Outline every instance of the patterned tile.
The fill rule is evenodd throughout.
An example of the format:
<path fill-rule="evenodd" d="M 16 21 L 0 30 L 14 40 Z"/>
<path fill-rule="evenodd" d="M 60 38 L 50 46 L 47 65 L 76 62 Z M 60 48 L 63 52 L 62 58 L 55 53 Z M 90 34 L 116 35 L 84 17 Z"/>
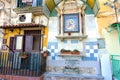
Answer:
<path fill-rule="evenodd" d="M 68 41 L 66 40 L 63 41 L 66 45 Z"/>
<path fill-rule="evenodd" d="M 89 60 L 96 61 L 97 59 L 97 57 L 96 56 L 98 55 L 98 47 L 98 43 L 96 42 L 91 42 L 93 41 L 89 42 L 85 42 L 84 45 L 84 49 L 87 56 L 88 57 L 84 57 L 83 60 Z M 97 54 L 97 55 L 94 55 L 96 54 Z"/>
<path fill-rule="evenodd" d="M 71 40 L 71 43 L 74 44 L 78 44 L 78 40 Z"/>
<path fill-rule="evenodd" d="M 58 43 L 56 42 L 48 42 L 48 49 L 51 49 L 52 48 L 58 49 Z M 55 47 L 53 47 L 53 46 L 54 46 Z"/>
<path fill-rule="evenodd" d="M 56 54 L 58 54 L 58 42 L 48 42 L 48 50 L 49 50 L 51 54 L 50 55 L 51 59 L 54 60 L 56 59 Z"/>

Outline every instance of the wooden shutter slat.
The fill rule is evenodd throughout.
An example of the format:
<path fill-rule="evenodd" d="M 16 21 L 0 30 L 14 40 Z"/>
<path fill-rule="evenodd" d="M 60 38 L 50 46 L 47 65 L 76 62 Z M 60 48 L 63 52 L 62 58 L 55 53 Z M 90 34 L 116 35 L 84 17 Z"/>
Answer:
<path fill-rule="evenodd" d="M 33 36 L 29 36 L 31 35 L 25 37 L 25 50 L 26 52 L 30 52 L 32 50 L 33 42 Z"/>
<path fill-rule="evenodd" d="M 10 37 L 9 46 L 9 48 L 13 50 L 14 50 L 14 49 L 15 37 Z M 8 51 L 12 52 L 10 50 Z"/>

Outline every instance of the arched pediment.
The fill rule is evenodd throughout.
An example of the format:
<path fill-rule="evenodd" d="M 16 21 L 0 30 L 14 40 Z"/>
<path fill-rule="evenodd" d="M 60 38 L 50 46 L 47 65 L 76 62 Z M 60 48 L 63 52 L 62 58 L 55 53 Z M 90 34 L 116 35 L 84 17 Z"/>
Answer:
<path fill-rule="evenodd" d="M 61 2 L 66 1 L 73 1 L 71 0 L 46 0 L 45 2 L 44 9 L 45 13 L 47 16 L 51 14 L 50 13 L 54 12 L 53 11 L 54 9 L 55 11 L 55 9 Z M 95 15 L 98 13 L 99 9 L 99 4 L 98 0 L 72 0 L 74 1 L 78 1 L 76 2 L 82 1 L 84 4 L 85 5 L 90 7 L 94 14 Z"/>

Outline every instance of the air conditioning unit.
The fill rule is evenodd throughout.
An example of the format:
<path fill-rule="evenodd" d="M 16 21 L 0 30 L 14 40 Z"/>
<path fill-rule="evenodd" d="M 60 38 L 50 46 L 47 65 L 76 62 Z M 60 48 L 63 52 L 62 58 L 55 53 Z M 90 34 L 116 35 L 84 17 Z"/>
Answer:
<path fill-rule="evenodd" d="M 45 15 L 41 15 L 43 16 L 40 16 L 39 23 L 45 26 L 49 25 L 48 24 L 48 19 Z"/>
<path fill-rule="evenodd" d="M 23 14 L 18 14 L 18 19 L 17 23 L 19 24 L 26 23 L 33 23 L 33 19 L 34 17 L 32 13 L 21 13 Z"/>

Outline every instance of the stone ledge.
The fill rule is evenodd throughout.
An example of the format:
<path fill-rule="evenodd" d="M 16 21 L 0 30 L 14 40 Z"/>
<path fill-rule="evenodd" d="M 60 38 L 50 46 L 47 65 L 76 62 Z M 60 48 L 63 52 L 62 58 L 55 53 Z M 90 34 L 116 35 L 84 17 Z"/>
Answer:
<path fill-rule="evenodd" d="M 86 54 L 81 53 L 79 54 L 60 54 L 57 56 L 68 57 L 86 57 Z"/>
<path fill-rule="evenodd" d="M 65 35 L 61 36 L 63 35 L 59 35 L 55 37 L 59 39 L 62 41 L 65 39 L 79 39 L 80 41 L 88 37 L 88 35 L 84 35 L 72 36 L 74 35 L 68 36 L 63 36 Z"/>
<path fill-rule="evenodd" d="M 89 79 L 97 79 L 104 80 L 104 77 L 103 76 L 98 74 L 99 75 L 95 74 L 97 75 L 85 74 L 70 74 L 58 73 L 46 72 L 46 74 L 45 72 L 43 76 L 46 77 L 66 77 L 71 78 L 69 77 L 76 78 Z"/>

